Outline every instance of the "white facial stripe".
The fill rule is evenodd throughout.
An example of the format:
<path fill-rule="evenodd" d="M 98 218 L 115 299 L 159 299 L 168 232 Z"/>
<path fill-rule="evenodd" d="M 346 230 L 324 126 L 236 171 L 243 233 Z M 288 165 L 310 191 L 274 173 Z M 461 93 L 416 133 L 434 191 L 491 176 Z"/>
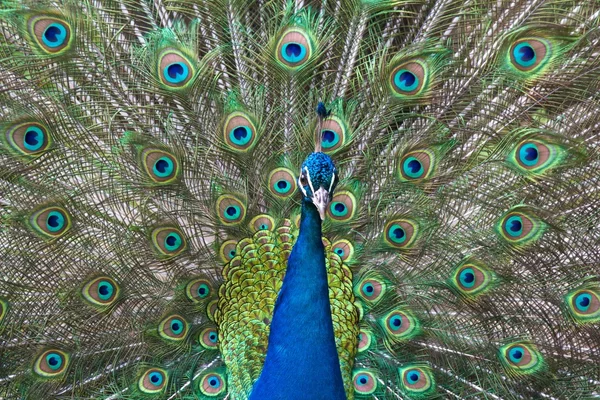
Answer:
<path fill-rule="evenodd" d="M 331 181 L 330 186 L 328 192 L 330 193 L 332 192 L 332 188 L 335 180 L 335 172 L 334 174 L 333 172 Z"/>
<path fill-rule="evenodd" d="M 307 167 L 305 167 L 306 172 L 307 176 L 308 184 L 309 182 L 309 187 L 310 187 L 313 194 L 314 196 L 315 192 L 315 191 L 311 181 L 310 175 L 309 171 Z"/>

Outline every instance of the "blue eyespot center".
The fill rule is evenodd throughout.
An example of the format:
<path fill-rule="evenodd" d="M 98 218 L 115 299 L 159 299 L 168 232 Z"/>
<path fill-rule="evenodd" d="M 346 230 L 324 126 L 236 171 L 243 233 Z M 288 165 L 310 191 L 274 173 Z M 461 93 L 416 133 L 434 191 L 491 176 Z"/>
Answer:
<path fill-rule="evenodd" d="M 281 180 L 277 182 L 277 187 L 281 190 L 287 190 L 289 188 L 290 184 L 285 180 Z"/>
<path fill-rule="evenodd" d="M 165 239 L 165 243 L 164 243 L 167 250 L 172 251 L 176 250 L 181 246 L 182 242 L 181 236 L 178 233 L 172 232 L 167 235 Z"/>
<path fill-rule="evenodd" d="M 171 331 L 175 334 L 180 334 L 183 330 L 184 327 L 183 322 L 177 319 L 173 319 L 175 320 L 172 320 L 170 325 Z"/>
<path fill-rule="evenodd" d="M 520 147 L 519 154 L 519 161 L 525 165 L 531 167 L 535 166 L 538 162 L 539 158 L 539 152 L 538 147 L 532 143 L 528 143 Z"/>
<path fill-rule="evenodd" d="M 67 34 L 67 30 L 62 24 L 54 22 L 47 26 L 43 33 L 42 38 L 43 43 L 47 46 L 51 48 L 55 48 L 60 46 L 64 44 Z"/>
<path fill-rule="evenodd" d="M 54 370 L 58 370 L 62 365 L 63 364 L 62 357 L 56 353 L 51 353 L 46 356 L 46 362 L 50 369 Z"/>
<path fill-rule="evenodd" d="M 587 311 L 591 305 L 592 299 L 591 295 L 587 293 L 582 293 L 576 296 L 575 302 L 578 309 L 583 312 Z"/>
<path fill-rule="evenodd" d="M 183 82 L 187 80 L 189 76 L 189 68 L 186 63 L 180 62 L 175 62 L 166 66 L 163 72 L 163 75 L 167 82 L 174 84 L 178 84 Z"/>
<path fill-rule="evenodd" d="M 101 281 L 98 285 L 98 294 L 101 300 L 108 300 L 113 295 L 114 289 L 113 285 L 110 282 L 106 281 Z"/>
<path fill-rule="evenodd" d="M 402 318 L 398 315 L 394 315 L 390 320 L 390 328 L 395 331 L 399 330 L 402 325 Z"/>
<path fill-rule="evenodd" d="M 34 151 L 38 150 L 42 147 L 44 140 L 44 135 L 41 129 L 37 127 L 29 127 L 25 134 L 24 141 L 24 145 L 27 150 Z"/>
<path fill-rule="evenodd" d="M 365 291 L 368 293 L 372 293 L 374 290 L 374 288 L 372 284 L 369 284 L 365 285 Z"/>
<path fill-rule="evenodd" d="M 168 157 L 164 156 L 155 161 L 153 169 L 156 175 L 160 178 L 164 178 L 169 177 L 173 173 L 174 169 L 174 164 L 172 160 Z"/>
<path fill-rule="evenodd" d="M 398 227 L 396 227 L 392 232 L 393 236 L 396 240 L 400 240 L 404 238 L 405 234 L 404 230 L 402 228 Z"/>
<path fill-rule="evenodd" d="M 302 44 L 294 42 L 290 42 L 285 44 L 284 44 L 281 50 L 281 55 L 284 60 L 290 63 L 297 63 L 303 60 L 306 56 L 307 51 L 306 47 Z"/>
<path fill-rule="evenodd" d="M 536 52 L 530 44 L 526 42 L 517 44 L 513 51 L 513 56 L 515 60 L 519 66 L 524 67 L 530 67 L 536 63 L 537 59 Z"/>
<path fill-rule="evenodd" d="M 214 343 L 217 341 L 217 336 L 213 331 L 209 336 L 209 340 Z"/>
<path fill-rule="evenodd" d="M 248 126 L 242 125 L 234 128 L 230 131 L 229 136 L 230 140 L 236 145 L 241 146 L 245 146 L 251 141 L 252 137 L 252 130 Z"/>
<path fill-rule="evenodd" d="M 163 376 L 161 373 L 157 372 L 152 372 L 149 377 L 150 382 L 155 386 L 159 386 L 162 384 L 163 380 Z"/>
<path fill-rule="evenodd" d="M 229 254 L 232 258 L 236 255 L 236 251 L 235 250 L 231 250 L 229 253 Z"/>
<path fill-rule="evenodd" d="M 520 236 L 523 232 L 523 221 L 521 217 L 519 216 L 511 216 L 511 217 L 507 219 L 505 224 L 507 233 L 512 237 L 516 237 Z"/>
<path fill-rule="evenodd" d="M 231 206 L 226 209 L 226 212 L 228 215 L 233 217 L 237 212 L 238 211 L 235 206 Z"/>
<path fill-rule="evenodd" d="M 403 166 L 404 174 L 411 178 L 415 179 L 421 177 L 425 172 L 421 162 L 417 158 L 410 156 L 404 161 Z"/>
<path fill-rule="evenodd" d="M 209 295 L 210 290 L 206 284 L 202 284 L 198 287 L 197 292 L 199 297 L 204 298 Z"/>
<path fill-rule="evenodd" d="M 209 385 L 214 388 L 216 388 L 220 387 L 220 383 L 219 379 L 215 378 L 211 378 L 210 380 L 209 378 Z"/>
<path fill-rule="evenodd" d="M 323 130 L 322 133 L 322 147 L 326 149 L 332 148 L 333 147 L 338 144 L 339 140 L 340 140 L 339 136 L 335 131 L 329 130 Z"/>
<path fill-rule="evenodd" d="M 65 222 L 65 218 L 63 214 L 57 211 L 52 211 L 48 214 L 46 222 L 47 228 L 50 232 L 56 232 L 61 230 L 64 226 Z"/>
<path fill-rule="evenodd" d="M 475 274 L 473 269 L 471 268 L 466 268 L 461 272 L 459 277 L 461 285 L 467 288 L 471 288 L 474 286 L 475 282 Z"/>
<path fill-rule="evenodd" d="M 397 88 L 402 91 L 407 92 L 412 92 L 418 87 L 419 83 L 419 78 L 412 72 L 405 69 L 401 69 L 401 70 L 395 73 L 394 79 L 394 83 Z"/>
<path fill-rule="evenodd" d="M 509 355 L 510 358 L 513 362 L 517 363 L 523 358 L 524 354 L 524 350 L 520 347 L 516 347 L 516 348 L 511 349 Z"/>
<path fill-rule="evenodd" d="M 408 381 L 412 384 L 414 384 L 418 382 L 420 378 L 420 373 L 417 371 L 412 371 L 407 374 Z"/>
<path fill-rule="evenodd" d="M 367 384 L 368 382 L 368 378 L 365 376 L 361 376 L 359 379 L 359 383 L 363 385 Z"/>
<path fill-rule="evenodd" d="M 341 248 L 336 248 L 335 251 L 335 253 L 339 255 L 340 257 L 344 256 L 344 250 Z"/>

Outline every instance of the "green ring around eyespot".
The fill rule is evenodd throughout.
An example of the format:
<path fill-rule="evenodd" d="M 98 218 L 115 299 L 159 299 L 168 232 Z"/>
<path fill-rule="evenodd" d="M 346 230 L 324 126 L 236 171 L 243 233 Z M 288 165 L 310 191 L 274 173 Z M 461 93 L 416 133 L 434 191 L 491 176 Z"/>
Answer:
<path fill-rule="evenodd" d="M 521 235 L 523 230 L 523 221 L 521 217 L 519 216 L 514 215 L 509 218 L 505 221 L 505 230 L 509 235 L 513 237 L 517 237 Z M 516 232 L 515 232 L 510 229 L 509 228 L 513 221 L 517 221 L 521 224 L 521 228 Z"/>
<path fill-rule="evenodd" d="M 229 138 L 231 142 L 238 146 L 244 146 L 248 144 L 252 139 L 253 136 L 250 127 L 242 125 L 243 126 L 238 126 L 233 128 L 229 133 Z M 235 133 L 236 130 L 241 128 L 244 129 L 246 134 L 246 136 L 240 139 L 236 138 Z"/>
<path fill-rule="evenodd" d="M 189 69 L 185 62 L 176 61 L 164 67 L 163 72 L 163 76 L 166 81 L 173 84 L 178 84 L 183 82 L 187 80 L 189 76 Z M 169 75 L 168 70 L 172 65 L 177 65 L 181 66 L 183 71 L 174 78 Z"/>
<path fill-rule="evenodd" d="M 411 92 L 416 89 L 419 85 L 419 78 L 412 72 L 406 69 L 401 69 L 394 74 L 394 85 L 399 89 L 402 91 L 407 92 Z M 400 78 L 404 72 L 411 74 L 414 78 L 414 82 L 409 86 L 406 86 L 404 82 L 400 80 Z"/>
<path fill-rule="evenodd" d="M 99 282 L 98 287 L 98 297 L 103 300 L 108 300 L 113 296 L 114 292 L 114 288 L 113 284 L 105 280 L 103 280 Z M 101 294 L 100 292 L 100 288 L 102 287 L 107 287 L 107 294 Z"/>
<path fill-rule="evenodd" d="M 300 43 L 294 42 L 288 42 L 283 45 L 281 49 L 281 55 L 284 60 L 290 63 L 297 63 L 303 60 L 306 56 L 307 51 L 306 46 Z M 286 49 L 291 45 L 297 45 L 299 46 L 301 51 L 299 55 L 295 56 L 295 55 L 291 56 L 287 54 Z"/>
<path fill-rule="evenodd" d="M 526 68 L 531 66 L 534 65 L 537 60 L 537 55 L 534 48 L 527 42 L 522 42 L 515 46 L 513 50 L 513 57 L 516 62 L 522 67 Z M 522 47 L 530 47 L 534 54 L 534 56 L 531 60 L 527 61 L 521 61 L 519 52 Z"/>
<path fill-rule="evenodd" d="M 51 232 L 57 232 L 63 229 L 65 224 L 65 219 L 64 215 L 60 212 L 56 211 L 50 211 L 46 219 L 46 228 Z M 56 217 L 57 219 L 58 225 L 55 227 L 49 225 L 49 221 L 51 217 Z"/>
<path fill-rule="evenodd" d="M 36 135 L 36 140 L 39 142 L 35 145 L 31 145 L 26 142 L 25 138 L 24 137 L 23 143 L 24 147 L 28 150 L 33 152 L 39 150 L 44 144 L 45 139 L 45 135 L 43 131 L 39 128 L 36 126 L 32 126 L 26 129 L 25 136 L 29 133 L 33 131 Z"/>
<path fill-rule="evenodd" d="M 393 224 L 388 230 L 388 236 L 391 241 L 395 243 L 400 244 L 404 243 L 406 241 L 407 237 L 406 231 L 398 224 Z M 404 234 L 401 238 L 397 238 L 393 233 L 396 229 L 401 229 Z"/>
<path fill-rule="evenodd" d="M 164 156 L 156 160 L 153 166 L 153 173 L 160 178 L 165 178 L 170 176 L 173 172 L 174 168 L 174 164 L 172 160 L 168 157 Z M 166 167 L 164 172 L 160 172 L 157 168 L 157 164 L 162 161 L 167 163 L 167 167 Z"/>
<path fill-rule="evenodd" d="M 408 176 L 411 178 L 417 178 L 421 177 L 424 173 L 425 172 L 421 161 L 416 158 L 417 157 L 409 156 L 403 163 L 403 172 Z M 419 163 L 420 167 L 420 168 L 416 173 L 412 172 L 412 170 L 409 166 L 410 162 L 415 161 Z"/>
<path fill-rule="evenodd" d="M 169 251 L 174 251 L 180 248 L 180 247 L 182 243 L 183 242 L 181 237 L 178 233 L 174 232 L 170 232 L 165 238 L 164 247 Z M 167 240 L 170 238 L 174 238 L 175 239 L 175 243 L 173 245 L 169 245 Z"/>
<path fill-rule="evenodd" d="M 67 31 L 65 27 L 61 24 L 57 22 L 55 22 L 48 25 L 42 34 L 42 40 L 45 45 L 50 48 L 54 48 L 63 46 L 67 36 Z M 55 42 L 48 41 L 46 37 L 46 32 L 51 28 L 57 28 L 60 32 L 56 39 L 59 39 Z"/>

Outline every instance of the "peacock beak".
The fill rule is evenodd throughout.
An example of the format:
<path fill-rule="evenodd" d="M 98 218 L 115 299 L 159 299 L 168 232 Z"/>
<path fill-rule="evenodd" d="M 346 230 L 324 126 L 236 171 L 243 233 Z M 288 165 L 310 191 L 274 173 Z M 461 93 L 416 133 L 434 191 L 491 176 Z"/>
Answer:
<path fill-rule="evenodd" d="M 325 215 L 326 209 L 330 201 L 329 191 L 321 187 L 314 193 L 312 199 L 313 203 L 317 208 L 319 212 L 321 220 L 325 220 Z"/>

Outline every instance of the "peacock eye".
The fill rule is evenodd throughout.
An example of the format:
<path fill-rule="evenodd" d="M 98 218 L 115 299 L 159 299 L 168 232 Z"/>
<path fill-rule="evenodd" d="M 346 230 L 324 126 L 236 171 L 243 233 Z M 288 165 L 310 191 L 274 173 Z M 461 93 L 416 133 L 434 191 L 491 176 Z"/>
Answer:
<path fill-rule="evenodd" d="M 34 230 L 48 238 L 57 238 L 64 234 L 71 226 L 70 217 L 68 213 L 63 208 L 57 207 L 49 207 L 36 212 L 30 219 L 30 223 Z"/>
<path fill-rule="evenodd" d="M 383 330 L 383 331 L 387 338 L 394 342 L 399 342 L 409 340 L 417 335 L 421 332 L 419 321 L 411 314 L 407 311 L 403 310 L 394 310 L 386 316 L 380 318 L 379 323 Z"/>
<path fill-rule="evenodd" d="M 29 32 L 35 41 L 45 53 L 53 55 L 59 54 L 68 48 L 71 42 L 71 27 L 64 21 L 56 18 L 45 16 L 33 16 L 27 23 Z"/>
<path fill-rule="evenodd" d="M 250 228 L 254 233 L 263 230 L 273 230 L 275 223 L 274 219 L 270 216 L 266 214 L 260 214 L 252 219 L 250 222 Z"/>
<path fill-rule="evenodd" d="M 89 303 L 95 306 L 106 307 L 114 303 L 118 297 L 120 290 L 118 285 L 112 278 L 106 277 L 98 277 L 89 282 L 83 287 L 82 294 Z"/>
<path fill-rule="evenodd" d="M 161 322 L 158 327 L 158 331 L 159 335 L 165 339 L 172 341 L 178 341 L 182 340 L 186 337 L 188 330 L 188 325 L 186 321 L 181 316 L 177 315 L 173 315 L 168 317 Z"/>
<path fill-rule="evenodd" d="M 385 281 L 381 278 L 377 277 L 371 277 L 360 282 L 355 290 L 355 294 L 369 304 L 373 305 L 380 301 L 384 296 L 386 292 L 386 285 Z"/>
<path fill-rule="evenodd" d="M 204 396 L 213 397 L 220 395 L 225 393 L 226 388 L 225 377 L 221 374 L 217 372 L 210 372 L 203 376 L 199 381 L 198 387 L 200 391 Z"/>
<path fill-rule="evenodd" d="M 296 187 L 296 181 L 293 174 L 289 169 L 283 168 L 276 168 L 270 173 L 269 178 L 269 186 L 270 192 L 274 195 L 279 198 L 287 198 L 294 194 Z"/>
<path fill-rule="evenodd" d="M 600 322 L 600 288 L 593 286 L 588 286 L 590 287 L 581 288 L 571 291 L 566 295 L 565 300 L 569 312 L 576 322 L 582 324 Z"/>
<path fill-rule="evenodd" d="M 413 96 L 419 94 L 425 83 L 426 78 L 426 67 L 421 63 L 416 61 L 412 61 L 401 65 L 393 69 L 390 78 L 391 87 L 395 95 L 400 97 L 407 96 Z"/>
<path fill-rule="evenodd" d="M 220 248 L 219 254 L 223 262 L 227 263 L 236 256 L 236 251 L 237 243 L 239 243 L 235 240 L 228 240 L 224 242 L 223 243 Z"/>
<path fill-rule="evenodd" d="M 217 210 L 218 216 L 221 222 L 225 225 L 236 225 L 243 221 L 246 215 L 246 209 L 244 204 L 239 200 L 233 196 L 229 195 L 221 195 L 217 200 Z"/>
<path fill-rule="evenodd" d="M 209 281 L 203 278 L 199 278 L 190 281 L 186 286 L 186 296 L 192 301 L 196 303 L 206 298 L 211 294 L 212 290 L 211 285 Z"/>
<path fill-rule="evenodd" d="M 343 121 L 333 116 L 323 121 L 321 128 L 321 145 L 323 153 L 332 153 L 344 145 L 346 141 L 346 129 Z"/>
<path fill-rule="evenodd" d="M 353 383 L 355 392 L 360 395 L 368 395 L 374 393 L 377 389 L 377 381 L 376 377 L 374 373 L 370 371 L 361 369 L 354 372 L 353 377 Z"/>
<path fill-rule="evenodd" d="M 144 372 L 144 373 L 140 378 L 138 384 L 139 389 L 144 393 L 153 394 L 160 393 L 164 388 L 167 382 L 167 374 L 164 370 L 156 368 L 152 368 Z"/>
<path fill-rule="evenodd" d="M 170 48 L 163 50 L 159 57 L 159 77 L 161 82 L 170 88 L 176 89 L 179 88 L 184 88 L 191 80 L 195 72 L 191 61 L 181 52 L 173 48 Z"/>
<path fill-rule="evenodd" d="M 69 355 L 62 351 L 53 348 L 52 350 L 48 350 L 41 354 L 36 360 L 34 367 L 35 373 L 46 378 L 54 378 L 62 375 L 67 369 L 69 362 Z"/>
<path fill-rule="evenodd" d="M 532 343 L 516 342 L 501 347 L 499 350 L 499 357 L 504 367 L 508 370 L 517 374 L 531 374 L 544 368 L 545 364 L 542 355 Z"/>
<path fill-rule="evenodd" d="M 224 140 L 228 147 L 237 152 L 246 152 L 253 146 L 256 141 L 257 135 L 257 131 L 254 123 L 249 115 L 241 112 L 234 112 L 228 116 L 224 124 L 223 133 Z"/>
<path fill-rule="evenodd" d="M 289 69 L 295 69 L 305 64 L 311 56 L 312 52 L 312 48 L 311 41 L 307 34 L 302 30 L 298 28 L 293 28 L 284 32 L 277 46 L 277 58 L 280 63 Z"/>
<path fill-rule="evenodd" d="M 388 223 L 385 228 L 384 233 L 385 234 L 384 239 L 386 243 L 393 247 L 400 248 L 410 248 L 418 236 L 418 226 L 414 222 L 402 219 L 403 220 L 395 220 Z"/>
<path fill-rule="evenodd" d="M 175 228 L 169 227 L 164 228 L 156 228 L 152 233 L 152 240 L 155 247 L 161 255 L 170 256 L 168 257 L 177 255 L 185 249 L 186 243 L 182 232 Z"/>
<path fill-rule="evenodd" d="M 329 217 L 335 221 L 342 222 L 348 221 L 354 217 L 357 204 L 355 196 L 351 192 L 347 191 L 343 191 L 336 194 L 332 199 L 329 206 L 328 213 Z M 334 185 L 335 187 L 335 180 Z"/>
<path fill-rule="evenodd" d="M 535 39 L 522 39 L 513 44 L 510 50 L 510 57 L 512 65 L 520 71 L 530 71 L 536 68 L 545 61 L 549 48 L 547 44 L 544 41 Z"/>
<path fill-rule="evenodd" d="M 479 265 L 472 262 L 467 262 L 460 265 L 451 276 L 450 283 L 453 289 L 463 296 L 472 297 L 480 295 L 490 289 L 493 283 L 495 275 L 483 265 Z"/>
<path fill-rule="evenodd" d="M 218 333 L 214 327 L 203 329 L 199 335 L 199 339 L 200 343 L 205 349 L 214 350 L 218 348 Z"/>
<path fill-rule="evenodd" d="M 403 181 L 415 181 L 429 177 L 433 169 L 434 160 L 434 156 L 432 152 L 425 150 L 419 150 L 417 151 L 413 151 L 406 154 L 400 159 L 400 179 Z"/>
<path fill-rule="evenodd" d="M 359 334 L 358 337 L 358 352 L 362 352 L 368 350 L 373 340 L 372 334 L 369 330 L 361 329 Z"/>
<path fill-rule="evenodd" d="M 22 155 L 30 156 L 34 156 L 38 155 L 47 149 L 51 143 L 47 128 L 40 124 L 31 122 L 14 125 L 6 132 L 6 137 L 10 146 L 11 147 Z"/>
<path fill-rule="evenodd" d="M 415 396 L 427 396 L 435 391 L 435 380 L 432 371 L 427 366 L 413 366 L 415 365 L 402 368 L 399 368 L 400 382 L 404 392 L 409 393 Z"/>
<path fill-rule="evenodd" d="M 167 151 L 152 149 L 146 149 L 142 154 L 143 166 L 150 179 L 155 183 L 162 184 L 169 184 L 176 180 L 180 172 L 179 169 L 179 164 L 177 160 L 173 155 L 166 152 Z"/>

